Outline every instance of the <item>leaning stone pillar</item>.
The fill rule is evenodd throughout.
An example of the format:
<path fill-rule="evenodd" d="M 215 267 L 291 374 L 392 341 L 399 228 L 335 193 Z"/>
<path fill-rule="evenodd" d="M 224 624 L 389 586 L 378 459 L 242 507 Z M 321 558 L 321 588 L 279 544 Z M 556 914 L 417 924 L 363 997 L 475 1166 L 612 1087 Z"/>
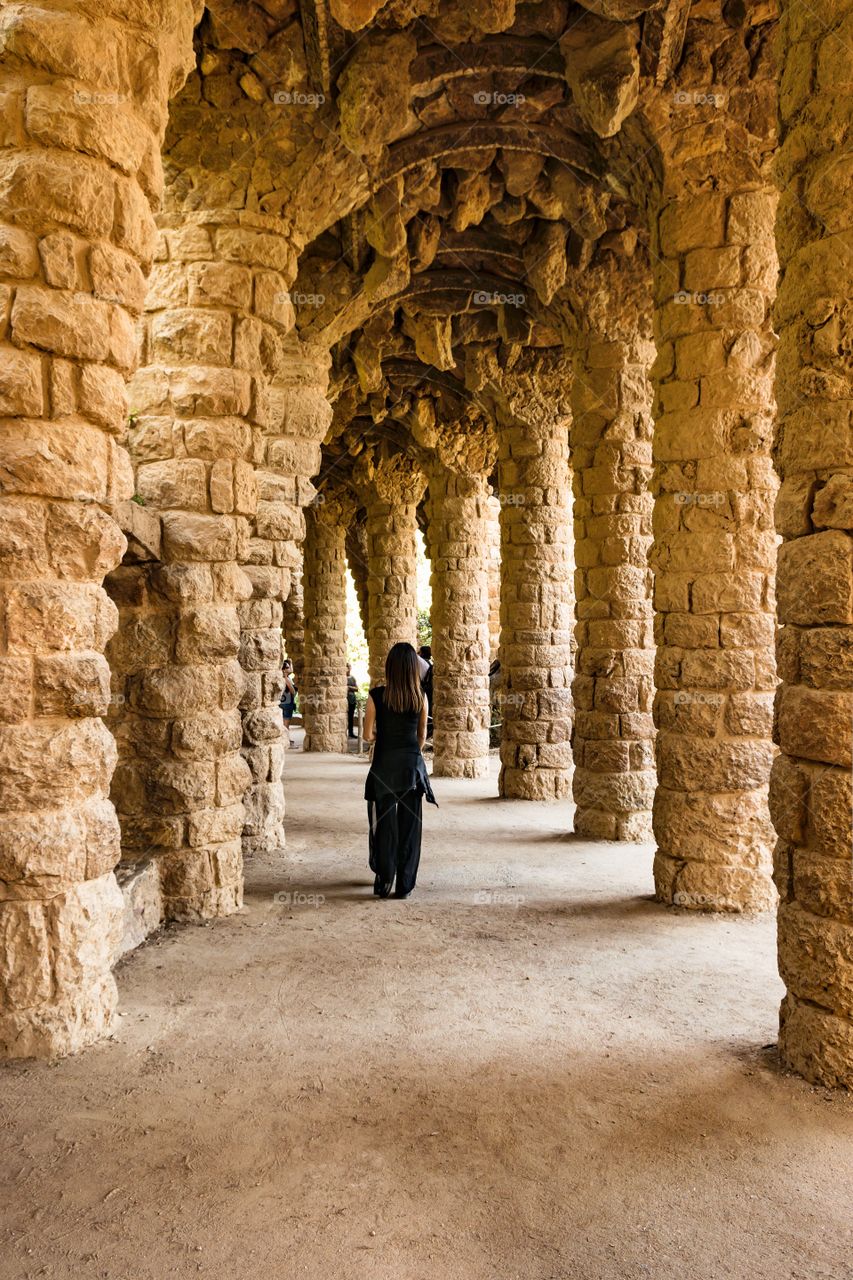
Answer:
<path fill-rule="evenodd" d="M 166 85 L 189 70 L 194 6 L 177 0 L 164 24 L 155 19 L 163 5 L 140 11 L 133 26 L 124 21 L 123 6 L 104 0 L 93 19 L 83 7 L 5 6 L 2 19 L 4 139 L 0 193 L 0 266 L 3 313 L 0 390 L 0 595 L 4 620 L 0 640 L 0 950 L 0 1056 L 54 1056 L 79 1049 L 108 1030 L 117 1000 L 111 968 L 121 931 L 122 901 L 113 872 L 119 853 L 119 827 L 108 794 L 117 748 L 102 719 L 110 700 L 109 673 L 103 654 L 118 617 L 100 584 L 121 558 L 125 543 L 113 513 L 132 493 L 132 474 L 122 441 L 127 415 L 125 379 L 137 359 L 133 325 L 142 305 L 155 236 L 150 204 L 158 199 L 160 145 L 167 110 Z M 150 75 L 152 50 L 159 49 L 156 75 Z"/>
<path fill-rule="evenodd" d="M 383 682 L 385 659 L 391 646 L 402 640 L 417 645 L 417 544 L 417 507 L 425 488 L 425 477 L 405 454 L 375 460 L 369 457 L 358 460 L 353 478 L 360 490 L 366 510 L 368 561 L 368 637 L 370 680 L 372 685 Z"/>
<path fill-rule="evenodd" d="M 655 535 L 651 560 L 655 573 L 658 786 L 654 806 L 656 894 L 660 900 L 700 910 L 751 911 L 767 908 L 775 897 L 769 871 L 771 831 L 767 809 L 767 785 L 773 754 L 770 732 L 775 674 L 773 655 L 774 479 L 770 457 L 774 336 L 769 313 L 777 274 L 773 234 L 774 196 L 756 180 L 755 189 L 678 194 L 664 205 L 657 220 L 656 312 Z"/>
<path fill-rule="evenodd" d="M 434 772 L 436 776 L 474 778 L 488 776 L 490 704 L 489 693 L 489 643 L 488 542 L 489 489 L 485 477 L 437 467 L 429 473 L 427 505 L 432 594 L 432 644 L 434 668 Z"/>
<path fill-rule="evenodd" d="M 300 702 L 305 728 L 304 751 L 347 752 L 346 623 L 346 531 L 355 511 L 354 502 L 345 497 L 332 497 L 321 492 L 316 504 L 307 509 L 304 557 L 304 581 L 305 634 L 304 667 L 300 689 Z"/>
<path fill-rule="evenodd" d="M 541 406 L 542 412 L 523 421 L 512 417 L 498 422 L 498 460 L 501 539 L 501 702 L 502 722 L 500 794 L 510 799 L 560 799 L 569 793 L 571 763 L 571 695 L 570 686 L 571 568 L 569 542 L 568 421 Z"/>
<path fill-rule="evenodd" d="M 654 652 L 651 580 L 647 559 L 651 536 L 652 497 L 650 487 L 652 442 L 651 391 L 646 375 L 653 356 L 652 342 L 641 336 L 639 321 L 632 335 L 618 339 L 602 334 L 583 333 L 575 355 L 575 374 L 572 386 L 572 455 L 577 601 L 575 676 L 573 684 L 575 723 L 573 743 L 574 765 L 575 832 L 586 837 L 625 840 L 651 840 L 652 805 L 656 782 L 652 712 Z"/>
<path fill-rule="evenodd" d="M 788 990 L 781 1007 L 780 1049 L 784 1060 L 814 1083 L 853 1088 L 853 847 L 851 779 L 853 723 L 853 447 L 849 411 L 853 398 L 853 269 L 849 253 L 853 234 L 853 200 L 844 176 L 849 162 L 851 71 L 842 36 L 853 20 L 852 0 L 834 4 L 827 28 L 789 2 L 783 4 L 781 55 L 790 72 L 790 91 L 782 97 L 782 146 L 777 158 L 777 178 L 781 192 L 776 235 L 783 272 L 775 312 L 780 339 L 776 388 L 780 411 L 774 452 L 782 481 L 776 509 L 776 529 L 785 538 L 778 555 L 779 672 L 782 682 L 777 699 L 776 738 L 781 750 L 774 764 L 770 790 L 771 811 L 776 829 L 775 879 L 780 895 L 778 952 L 780 973 Z"/>

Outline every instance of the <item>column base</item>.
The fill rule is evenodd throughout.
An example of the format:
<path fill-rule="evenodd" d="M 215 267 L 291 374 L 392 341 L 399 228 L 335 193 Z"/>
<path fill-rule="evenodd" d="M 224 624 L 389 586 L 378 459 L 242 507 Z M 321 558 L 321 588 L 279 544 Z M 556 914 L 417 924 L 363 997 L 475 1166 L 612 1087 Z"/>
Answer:
<path fill-rule="evenodd" d="M 0 1015 L 0 1057 L 11 1059 L 51 1059 L 75 1053 L 105 1037 L 111 1029 L 117 1006 L 117 991 L 111 968 L 117 956 L 122 936 L 123 900 L 114 873 L 76 885 L 47 902 L 8 900 L 0 908 L 0 932 L 4 937 L 7 971 L 19 976 L 17 983 L 7 985 L 7 997 L 13 1006 Z"/>
<path fill-rule="evenodd" d="M 606 840 L 630 843 L 645 843 L 653 840 L 652 821 L 651 811 L 640 811 L 631 813 L 617 814 L 595 809 L 576 809 L 573 827 L 575 834 L 592 840 Z"/>
<path fill-rule="evenodd" d="M 244 858 L 253 856 L 259 852 L 283 848 L 285 843 L 284 828 L 284 799 L 283 784 L 280 779 L 277 783 L 263 783 L 253 786 L 244 798 L 247 819 L 243 830 L 242 845 Z"/>
<path fill-rule="evenodd" d="M 282 775 L 285 751 L 284 740 L 278 739 L 262 746 L 243 749 L 242 755 L 251 770 L 253 782 L 243 797 L 245 816 L 242 832 L 242 845 L 244 857 L 249 857 L 266 849 L 281 849 L 284 844 L 284 814 L 285 810 L 284 787 Z"/>
<path fill-rule="evenodd" d="M 571 773 L 565 770 L 547 769 L 524 770 L 502 765 L 499 777 L 499 796 L 503 798 L 539 801 L 562 800 L 571 794 Z"/>
<path fill-rule="evenodd" d="M 781 1001 L 780 1014 L 779 1051 L 784 1062 L 810 1082 L 828 1087 L 845 1087 L 853 1090 L 853 1021 L 801 1000 L 789 993 Z"/>
<path fill-rule="evenodd" d="M 306 733 L 302 748 L 303 752 L 313 752 L 347 754 L 348 750 L 348 738 L 345 730 L 339 734 Z"/>
<path fill-rule="evenodd" d="M 718 794 L 699 792 L 680 792 L 659 786 L 655 795 L 653 812 L 654 832 L 658 845 L 654 863 L 655 897 L 663 903 L 706 911 L 758 913 L 774 907 L 778 898 L 771 878 L 773 835 L 764 789 Z"/>
<path fill-rule="evenodd" d="M 574 828 L 576 834 L 589 838 L 633 842 L 644 842 L 653 840 L 652 821 L 652 804 L 657 780 L 655 771 L 627 770 L 623 772 L 599 772 L 578 766 L 574 772 L 573 789 L 576 806 Z"/>
<path fill-rule="evenodd" d="M 489 756 L 466 759 L 440 758 L 435 756 L 432 777 L 477 779 L 489 777 Z"/>
<path fill-rule="evenodd" d="M 756 914 L 774 909 L 777 901 L 776 890 L 766 874 L 761 870 L 747 868 L 741 865 L 724 865 L 717 862 L 700 863 L 671 857 L 658 849 L 655 854 L 653 870 L 656 900 L 665 904 L 703 912 Z"/>
<path fill-rule="evenodd" d="M 230 915 L 241 909 L 243 902 L 243 858 L 241 841 L 237 839 L 227 843 L 207 848 L 195 848 L 162 856 L 159 860 L 165 920 L 183 923 L 201 923 Z"/>

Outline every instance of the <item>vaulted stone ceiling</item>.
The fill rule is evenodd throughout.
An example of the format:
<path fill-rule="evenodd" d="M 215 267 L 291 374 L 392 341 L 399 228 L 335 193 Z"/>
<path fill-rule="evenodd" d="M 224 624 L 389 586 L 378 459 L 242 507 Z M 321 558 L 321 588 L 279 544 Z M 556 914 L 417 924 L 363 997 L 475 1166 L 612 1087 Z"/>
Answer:
<path fill-rule="evenodd" d="M 633 290 L 635 312 L 650 301 L 651 209 L 657 206 L 672 170 L 699 183 L 706 151 L 728 148 L 732 167 L 760 175 L 773 143 L 772 52 L 775 0 L 746 5 L 740 0 L 549 0 L 517 5 L 513 0 L 300 0 L 262 0 L 261 4 L 211 0 L 198 34 L 198 70 L 176 104 L 166 150 L 174 199 L 191 210 L 212 199 L 287 223 L 299 268 L 290 299 L 301 340 L 331 350 L 335 413 L 323 464 L 341 474 L 343 456 L 373 445 L 419 451 L 411 423 L 455 415 L 465 429 L 489 411 L 478 395 L 477 363 L 487 351 L 504 365 L 526 351 L 565 352 L 581 315 Z M 699 111 L 679 112 L 686 94 Z"/>

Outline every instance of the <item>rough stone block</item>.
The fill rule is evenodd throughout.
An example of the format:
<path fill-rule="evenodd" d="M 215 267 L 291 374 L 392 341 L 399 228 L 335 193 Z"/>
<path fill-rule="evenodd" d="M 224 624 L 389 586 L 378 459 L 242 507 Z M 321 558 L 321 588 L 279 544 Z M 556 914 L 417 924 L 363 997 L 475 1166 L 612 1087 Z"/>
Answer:
<path fill-rule="evenodd" d="M 779 742 L 783 750 L 791 756 L 849 767 L 853 764 L 853 693 L 844 691 L 815 690 L 799 685 L 783 687 L 780 691 L 778 714 Z"/>
<path fill-rule="evenodd" d="M 109 359 L 112 315 L 110 306 L 85 294 L 50 289 L 44 286 L 26 285 L 17 290 L 11 316 L 12 332 L 15 343 L 34 346 L 64 356 L 103 361 Z"/>
<path fill-rule="evenodd" d="M 138 493 L 149 506 L 163 510 L 170 509 L 197 511 L 205 511 L 207 506 L 207 469 L 202 459 L 186 458 L 141 464 L 136 471 L 136 485 Z"/>
<path fill-rule="evenodd" d="M 7 811 L 13 812 L 62 807 L 92 795 L 106 795 L 116 760 L 114 739 L 100 719 L 86 718 L 62 724 L 42 721 L 13 725 L 0 725 L 0 766 L 7 781 L 4 792 L 4 801 Z"/>
<path fill-rule="evenodd" d="M 782 545 L 779 550 L 777 581 L 778 615 L 781 622 L 808 626 L 817 623 L 853 623 L 853 540 L 845 533 L 835 529 L 795 539 Z"/>
<path fill-rule="evenodd" d="M 163 513 L 163 554 L 170 561 L 233 561 L 237 553 L 236 529 L 233 520 L 225 516 L 199 515 L 172 511 Z"/>
<path fill-rule="evenodd" d="M 41 417 L 44 408 L 42 360 L 38 353 L 18 350 L 5 345 L 0 348 L 0 415 Z"/>
<path fill-rule="evenodd" d="M 205 662 L 213 659 L 234 657 L 240 649 L 240 628 L 235 609 L 223 606 L 204 606 L 190 609 L 181 616 L 178 629 L 176 656 L 179 663 Z"/>
<path fill-rule="evenodd" d="M 110 705 L 110 671 L 106 661 L 100 654 L 60 654 L 36 659 L 35 675 L 35 711 L 37 715 L 78 717 L 87 716 L 104 716 Z"/>
<path fill-rule="evenodd" d="M 251 307 L 252 295 L 252 273 L 248 268 L 224 262 L 194 262 L 186 269 L 186 277 L 189 288 L 188 298 L 191 305 L 232 307 L 247 310 Z"/>
<path fill-rule="evenodd" d="M 200 717 L 175 721 L 172 729 L 171 742 L 172 751 L 178 760 L 210 760 L 238 751 L 241 744 L 241 727 L 239 718 L 234 711 L 210 710 Z"/>
<path fill-rule="evenodd" d="M 101 588 L 88 584 L 45 582 L 32 582 L 17 587 L 9 594 L 6 613 L 7 641 L 8 649 L 13 652 L 78 649 L 101 651 L 118 624 L 118 612 Z"/>
<path fill-rule="evenodd" d="M 126 306 L 136 313 L 141 312 L 146 301 L 146 280 L 135 258 L 131 255 L 104 242 L 92 246 L 89 258 L 89 265 L 94 291 L 97 297 Z"/>

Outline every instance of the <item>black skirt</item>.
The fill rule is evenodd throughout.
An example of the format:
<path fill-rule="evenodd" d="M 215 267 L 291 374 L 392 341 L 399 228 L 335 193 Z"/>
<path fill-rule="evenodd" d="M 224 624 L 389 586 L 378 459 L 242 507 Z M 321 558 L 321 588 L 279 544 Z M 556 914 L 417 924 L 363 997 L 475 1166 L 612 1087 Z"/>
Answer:
<path fill-rule="evenodd" d="M 374 758 L 365 783 L 364 797 L 368 802 L 377 800 L 392 793 L 398 799 L 408 793 L 414 791 L 424 796 L 427 802 L 437 806 L 423 757 L 418 752 L 418 758 L 415 762 L 398 759 Z"/>
<path fill-rule="evenodd" d="M 436 804 L 425 763 L 417 741 L 418 714 L 414 712 L 401 713 L 390 711 L 384 706 L 383 687 L 379 686 L 369 691 L 376 710 L 376 739 L 372 764 L 365 783 L 364 799 L 373 802 L 392 794 L 397 798 L 414 791 L 425 797 L 428 803 Z"/>

